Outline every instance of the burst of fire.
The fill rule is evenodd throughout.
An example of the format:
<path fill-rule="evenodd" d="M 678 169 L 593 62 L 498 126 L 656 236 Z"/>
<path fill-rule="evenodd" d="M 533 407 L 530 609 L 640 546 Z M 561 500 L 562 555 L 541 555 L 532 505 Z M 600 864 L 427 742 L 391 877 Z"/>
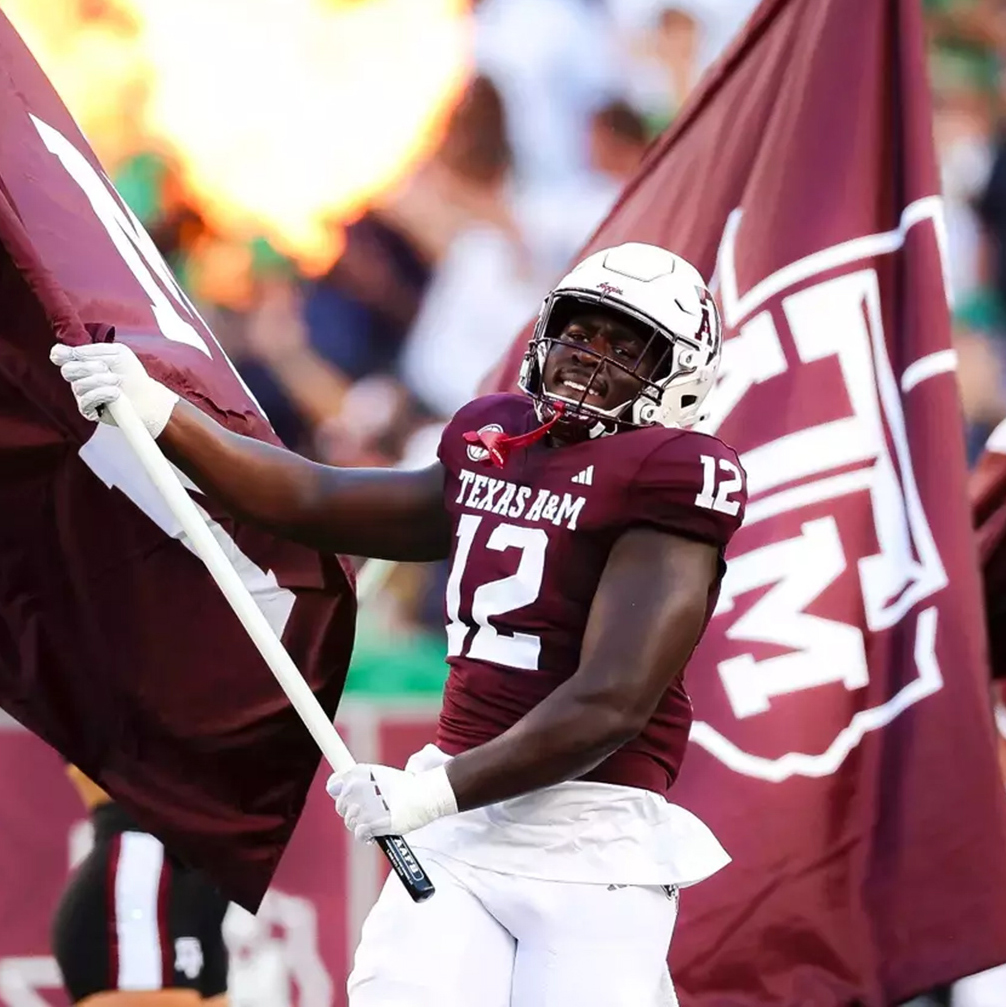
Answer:
<path fill-rule="evenodd" d="M 168 150 L 179 163 L 185 185 L 210 223 L 236 238 L 262 234 L 309 269 L 323 267 L 339 251 L 339 223 L 352 219 L 377 194 L 389 187 L 434 147 L 470 72 L 469 0 L 4 0 L 4 11 L 25 40 L 109 170 L 139 150 Z"/>

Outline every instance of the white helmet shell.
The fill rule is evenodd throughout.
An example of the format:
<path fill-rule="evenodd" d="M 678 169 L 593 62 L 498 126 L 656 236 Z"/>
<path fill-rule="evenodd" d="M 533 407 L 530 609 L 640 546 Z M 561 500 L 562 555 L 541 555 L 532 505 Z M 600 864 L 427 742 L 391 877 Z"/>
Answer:
<path fill-rule="evenodd" d="M 712 296 L 700 273 L 686 260 L 662 248 L 644 243 L 627 243 L 591 254 L 563 278 L 545 299 L 521 371 L 519 386 L 537 400 L 569 402 L 561 396 L 549 394 L 541 387 L 545 360 L 554 337 L 548 325 L 556 303 L 571 300 L 587 305 L 601 305 L 616 310 L 652 328 L 657 336 L 667 340 L 672 349 L 669 373 L 645 384 L 637 396 L 610 414 L 595 407 L 574 403 L 583 411 L 597 415 L 599 420 L 642 426 L 657 424 L 669 427 L 689 427 L 700 419 L 702 403 L 715 381 L 721 357 L 721 322 Z"/>

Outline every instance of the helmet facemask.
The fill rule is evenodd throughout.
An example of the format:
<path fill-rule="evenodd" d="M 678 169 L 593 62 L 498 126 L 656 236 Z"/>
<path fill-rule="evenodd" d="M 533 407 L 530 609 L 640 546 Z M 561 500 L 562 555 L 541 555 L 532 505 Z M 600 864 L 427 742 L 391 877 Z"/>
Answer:
<path fill-rule="evenodd" d="M 621 429 L 651 425 L 661 422 L 661 407 L 669 388 L 680 382 L 686 382 L 698 369 L 701 347 L 689 339 L 667 332 L 650 317 L 607 295 L 584 289 L 572 291 L 567 289 L 550 295 L 544 303 L 522 366 L 519 385 L 534 401 L 539 418 L 543 422 L 554 414 L 557 404 L 562 410 L 564 423 L 581 423 L 591 438 L 613 433 Z M 582 342 L 563 338 L 562 331 L 578 313 L 589 312 L 593 308 L 602 308 L 633 325 L 634 329 L 650 333 L 635 360 L 620 360 L 596 350 Z M 544 378 L 547 361 L 555 346 L 566 346 L 576 350 L 579 356 L 593 358 L 596 362 L 581 392 L 565 395 L 544 389 Z M 631 376 L 638 385 L 638 390 L 625 401 L 607 410 L 586 401 L 599 374 L 606 368 L 616 369 Z M 688 389 L 683 389 L 682 405 L 687 408 Z M 647 364 L 645 376 L 639 372 Z"/>

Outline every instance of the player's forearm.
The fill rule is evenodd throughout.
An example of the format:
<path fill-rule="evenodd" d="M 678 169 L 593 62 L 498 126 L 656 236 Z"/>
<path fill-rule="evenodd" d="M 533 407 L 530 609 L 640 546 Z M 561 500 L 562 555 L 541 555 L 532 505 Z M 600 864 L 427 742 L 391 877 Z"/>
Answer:
<path fill-rule="evenodd" d="M 494 740 L 459 755 L 447 764 L 447 773 L 460 810 L 468 810 L 581 777 L 593 769 L 642 730 L 651 711 L 632 710 L 621 697 L 606 693 L 586 694 L 571 680 L 551 694 L 509 730 Z"/>
<path fill-rule="evenodd" d="M 339 469 L 315 463 L 287 450 L 230 432 L 190 403 L 179 401 L 158 441 L 169 458 L 201 489 L 239 519 L 320 550 L 412 562 L 445 556 L 449 539 L 438 518 L 442 509 L 435 485 L 421 474 L 379 469 Z"/>
<path fill-rule="evenodd" d="M 231 432 L 190 403 L 180 400 L 157 441 L 166 455 L 204 492 L 211 496 L 238 518 L 274 529 L 286 524 L 295 525 L 308 514 L 314 477 L 306 460 L 292 453 Z"/>

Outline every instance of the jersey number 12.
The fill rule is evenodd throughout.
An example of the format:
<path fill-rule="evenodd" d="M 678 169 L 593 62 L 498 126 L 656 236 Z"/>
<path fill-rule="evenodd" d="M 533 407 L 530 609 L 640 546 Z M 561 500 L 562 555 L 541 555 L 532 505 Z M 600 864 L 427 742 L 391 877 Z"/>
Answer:
<path fill-rule="evenodd" d="M 512 575 L 480 585 L 474 592 L 471 603 L 471 623 L 462 621 L 460 614 L 462 583 L 477 530 L 484 519 L 481 515 L 463 514 L 459 520 L 456 534 L 458 542 L 446 589 L 448 656 L 461 656 L 470 630 L 476 628 L 467 653 L 468 658 L 521 669 L 537 670 L 541 641 L 533 634 L 522 633 L 502 634 L 488 620 L 529 605 L 537 599 L 541 589 L 548 536 L 544 530 L 508 524 L 497 525 L 489 536 L 484 548 L 501 552 L 511 548 L 521 549 L 517 571 Z"/>
<path fill-rule="evenodd" d="M 697 495 L 695 501 L 695 505 L 736 517 L 740 506 L 740 501 L 730 499 L 731 495 L 743 487 L 743 478 L 738 468 L 727 459 L 719 458 L 719 474 L 726 474 L 730 478 L 718 478 L 717 467 L 717 460 L 711 456 L 701 454 L 700 459 L 703 469 L 703 484 L 701 492 Z"/>

